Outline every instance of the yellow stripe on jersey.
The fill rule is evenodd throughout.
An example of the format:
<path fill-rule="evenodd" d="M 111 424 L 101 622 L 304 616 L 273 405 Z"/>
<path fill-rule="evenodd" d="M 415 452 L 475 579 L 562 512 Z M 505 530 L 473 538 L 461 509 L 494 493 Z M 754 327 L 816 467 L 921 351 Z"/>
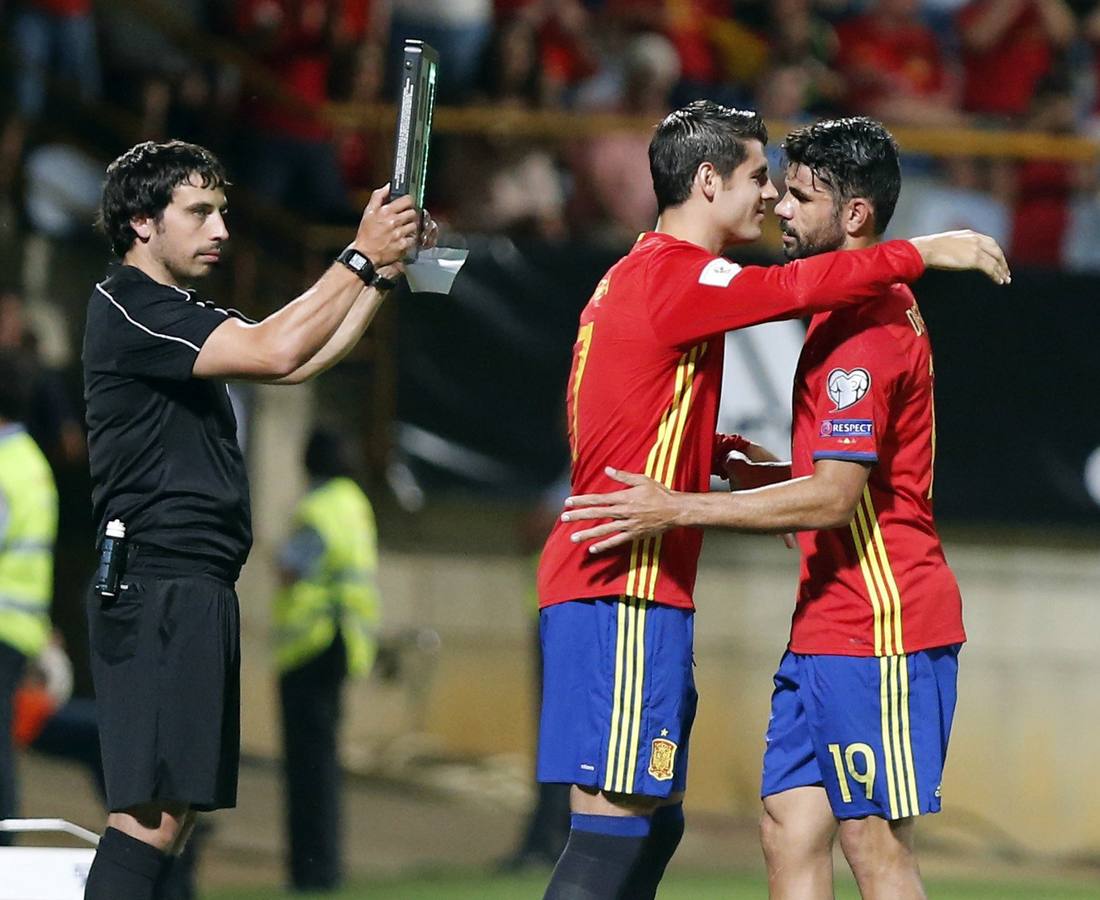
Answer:
<path fill-rule="evenodd" d="M 659 535 L 632 542 L 624 597 L 620 597 L 612 719 L 603 790 L 613 792 L 632 792 L 636 774 L 645 678 L 645 626 L 647 601 L 655 599 L 662 539 Z M 671 488 L 674 479 L 693 393 L 693 384 L 698 365 L 708 346 L 705 342 L 683 353 L 677 366 L 672 400 L 661 418 L 656 439 L 648 454 L 645 474 Z"/>
<path fill-rule="evenodd" d="M 855 520 L 856 526 L 853 530 L 861 560 L 866 560 L 865 578 L 869 594 L 873 607 L 877 598 L 877 606 L 881 609 L 882 621 L 881 627 L 883 642 L 881 650 L 876 652 L 886 655 L 892 655 L 895 651 L 892 645 L 892 613 L 891 598 L 886 589 L 886 584 L 881 570 L 879 558 L 872 544 L 873 534 L 866 509 L 862 501 L 857 506 Z M 871 577 L 866 577 L 868 570 Z"/>
<path fill-rule="evenodd" d="M 699 363 L 707 347 L 705 342 L 682 354 L 678 364 L 674 385 L 673 399 L 661 419 L 656 440 L 648 455 L 645 474 L 671 488 L 693 393 L 693 381 Z M 626 594 L 654 600 L 659 571 L 659 557 L 662 539 L 658 536 L 633 542 L 630 564 L 627 577 Z"/>
<path fill-rule="evenodd" d="M 902 603 L 890 560 L 878 521 L 869 487 L 865 487 L 850 528 L 874 615 L 874 642 L 876 655 L 891 655 L 905 653 L 902 614 Z"/>
<path fill-rule="evenodd" d="M 902 616 L 902 603 L 885 544 L 877 519 L 869 486 L 864 487 L 863 501 L 872 530 L 870 543 L 880 562 L 883 576 L 893 612 L 893 642 L 894 652 L 901 654 L 905 653 L 903 637 Z"/>
<path fill-rule="evenodd" d="M 874 654 L 880 658 L 883 654 L 882 643 L 883 639 L 882 618 L 882 612 L 866 552 L 861 537 L 860 527 L 856 522 L 862 511 L 857 509 L 857 513 L 849 523 L 860 566 L 868 591 L 873 611 L 874 647 Z"/>
<path fill-rule="evenodd" d="M 694 374 L 708 346 L 705 342 L 692 349 L 689 355 L 685 384 L 678 403 L 678 409 L 670 421 L 672 432 L 671 440 L 666 442 L 667 457 L 664 450 L 658 455 L 657 468 L 653 477 L 672 490 L 693 394 Z M 650 573 L 644 596 L 649 600 L 654 600 L 660 566 L 661 535 L 657 535 L 654 540 Z"/>
<path fill-rule="evenodd" d="M 904 649 L 901 598 L 874 507 L 869 487 L 865 487 L 850 528 L 874 615 L 875 654 L 880 657 L 880 696 L 882 739 L 890 815 L 892 819 L 909 817 L 920 812 L 910 728 L 908 662 Z"/>
<path fill-rule="evenodd" d="M 683 390 L 689 354 L 685 353 L 678 364 L 674 384 L 673 400 L 662 416 L 658 428 L 657 438 L 648 455 L 644 474 L 652 478 L 658 456 L 670 433 L 670 420 L 677 406 L 678 400 Z M 636 540 L 632 542 L 632 551 L 625 592 L 629 596 L 639 596 L 644 592 L 639 588 L 644 585 L 648 579 L 641 576 L 643 572 L 648 576 L 648 561 L 651 555 L 654 542 L 652 538 L 645 538 L 640 541 Z"/>

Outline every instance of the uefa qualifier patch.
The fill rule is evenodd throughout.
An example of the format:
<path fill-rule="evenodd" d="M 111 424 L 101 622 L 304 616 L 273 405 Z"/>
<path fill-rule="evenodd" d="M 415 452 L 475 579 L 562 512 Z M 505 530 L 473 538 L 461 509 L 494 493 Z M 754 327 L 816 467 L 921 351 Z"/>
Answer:
<path fill-rule="evenodd" d="M 735 263 L 719 256 L 710 262 L 702 269 L 697 283 L 703 285 L 724 288 L 728 287 L 735 276 L 740 273 L 742 267 Z"/>
<path fill-rule="evenodd" d="M 835 368 L 829 372 L 826 381 L 827 392 L 829 397 L 835 405 L 834 411 L 839 411 L 852 406 L 859 402 L 869 391 L 871 384 L 871 375 L 865 368 L 855 368 L 849 371 L 839 368 Z"/>

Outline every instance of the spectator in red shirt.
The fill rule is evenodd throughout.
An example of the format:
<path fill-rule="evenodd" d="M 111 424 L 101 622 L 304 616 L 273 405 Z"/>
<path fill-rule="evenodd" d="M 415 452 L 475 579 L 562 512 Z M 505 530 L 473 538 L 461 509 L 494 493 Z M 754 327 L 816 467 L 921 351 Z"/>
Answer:
<path fill-rule="evenodd" d="M 594 74 L 598 67 L 598 54 L 593 41 L 595 24 L 583 4 L 577 0 L 548 0 L 542 3 L 531 4 L 526 14 L 532 16 L 538 30 L 539 51 L 544 82 L 545 100 L 556 105 L 566 92 L 570 91 L 586 78 Z"/>
<path fill-rule="evenodd" d="M 847 81 L 845 104 L 852 112 L 865 113 L 895 122 L 937 125 L 956 124 L 959 120 L 954 82 L 949 74 L 935 34 L 919 20 L 919 2 L 915 0 L 877 0 L 866 14 L 842 23 L 838 30 L 840 44 L 837 65 Z"/>
<path fill-rule="evenodd" d="M 238 0 L 237 27 L 258 60 L 270 68 L 272 77 L 282 88 L 287 99 L 282 102 L 253 94 L 245 97 L 245 115 L 257 139 L 248 157 L 250 169 L 246 176 L 253 188 L 272 202 L 298 208 L 298 212 L 321 217 L 342 216 L 351 209 L 341 175 L 330 130 L 319 114 L 328 100 L 338 9 L 336 0 Z"/>
<path fill-rule="evenodd" d="M 1015 174 L 1012 241 L 1009 257 L 1014 265 L 1054 268 L 1060 267 L 1063 259 L 1063 245 L 1067 235 L 1072 203 L 1079 178 L 1078 167 L 1070 162 L 1046 159 L 1029 159 L 1019 162 Z M 1065 72 L 1058 72 L 1045 78 L 1037 87 L 1030 114 L 1025 123 L 1028 129 L 1054 135 L 1073 133 L 1075 124 L 1074 100 L 1071 80 Z"/>
<path fill-rule="evenodd" d="M 962 44 L 962 60 L 965 72 L 963 106 L 968 111 L 993 116 L 1018 118 L 1027 114 L 1039 82 L 1051 69 L 1059 53 L 1071 43 L 1076 33 L 1076 21 L 1070 7 L 1062 0 L 973 0 L 960 13 L 957 20 Z"/>
<path fill-rule="evenodd" d="M 390 162 L 393 147 L 380 145 L 377 135 L 360 128 L 345 128 L 337 131 L 335 138 L 342 176 L 349 191 L 354 195 L 368 195 L 375 185 L 386 182 L 390 176 L 386 170 Z M 352 59 L 347 94 L 342 99 L 361 109 L 384 102 L 382 94 L 385 71 L 385 55 L 382 46 L 368 39 L 358 45 Z"/>

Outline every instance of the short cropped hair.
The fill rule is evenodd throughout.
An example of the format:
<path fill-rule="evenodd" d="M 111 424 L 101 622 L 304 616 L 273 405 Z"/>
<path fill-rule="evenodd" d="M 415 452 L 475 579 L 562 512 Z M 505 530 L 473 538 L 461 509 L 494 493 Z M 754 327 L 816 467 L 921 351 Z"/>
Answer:
<path fill-rule="evenodd" d="M 710 162 L 722 178 L 726 178 L 747 158 L 746 141 L 755 139 L 766 146 L 768 138 L 766 126 L 758 113 L 730 108 L 709 100 L 698 100 L 669 114 L 657 127 L 649 147 L 650 168 L 659 212 L 682 204 L 690 197 L 693 179 L 698 168 L 704 162 Z"/>
<path fill-rule="evenodd" d="M 900 191 L 901 179 L 898 149 L 894 138 L 881 123 L 866 117 L 853 117 L 824 121 L 796 129 L 787 136 L 782 147 L 789 165 L 805 165 L 814 177 L 828 188 L 838 206 L 857 196 L 869 200 L 873 208 L 875 234 L 883 234 L 892 217 Z"/>
<path fill-rule="evenodd" d="M 129 223 L 134 216 L 149 216 L 159 219 L 170 202 L 175 188 L 196 175 L 204 188 L 226 188 L 229 184 L 223 166 L 211 152 L 198 145 L 173 140 L 162 143 L 147 141 L 132 147 L 108 166 L 103 188 L 98 224 L 107 237 L 113 252 L 120 258 L 129 251 L 137 237 Z"/>
<path fill-rule="evenodd" d="M 29 409 L 34 371 L 30 361 L 24 353 L 13 349 L 0 349 L 0 418 L 10 422 L 20 422 L 25 420 Z"/>

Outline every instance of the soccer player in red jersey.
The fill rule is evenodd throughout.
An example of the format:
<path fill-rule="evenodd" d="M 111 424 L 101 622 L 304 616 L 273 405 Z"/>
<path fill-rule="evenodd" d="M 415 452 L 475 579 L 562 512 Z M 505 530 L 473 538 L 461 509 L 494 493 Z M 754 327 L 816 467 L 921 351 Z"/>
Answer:
<path fill-rule="evenodd" d="M 831 850 L 837 834 L 864 897 L 917 898 L 924 896 L 913 848 L 913 818 L 940 809 L 940 781 L 954 709 L 958 649 L 965 639 L 958 586 L 946 562 L 932 518 L 934 426 L 932 357 L 926 327 L 908 286 L 883 286 L 874 301 L 814 315 L 795 376 L 792 462 L 752 462 L 734 453 L 727 469 L 741 491 L 728 495 L 677 492 L 668 481 L 610 470 L 610 475 L 633 487 L 616 493 L 573 497 L 562 520 L 612 519 L 570 536 L 576 541 L 599 540 L 587 548 L 595 560 L 615 559 L 599 555 L 715 525 L 748 532 L 799 532 L 802 566 L 790 642 L 777 673 L 764 762 L 762 835 L 772 894 L 775 898 L 821 898 L 833 896 Z M 820 123 L 792 132 L 785 141 L 787 193 L 777 206 L 787 258 L 804 259 L 875 246 L 893 211 L 901 185 L 897 149 L 890 134 L 873 120 L 859 118 Z M 609 446 L 608 458 L 623 456 Z"/>
<path fill-rule="evenodd" d="M 780 267 L 742 267 L 719 256 L 724 247 L 757 239 L 766 203 L 778 195 L 767 176 L 765 127 L 758 116 L 700 101 L 669 115 L 657 128 L 650 147 L 650 162 L 660 215 L 656 230 L 641 237 L 630 253 L 610 269 L 582 313 L 567 393 L 574 494 L 615 487 L 602 468 L 608 459 L 646 472 L 655 482 L 680 491 L 704 491 L 711 477 L 724 331 L 858 305 L 878 297 L 896 283 L 915 280 L 927 266 L 981 269 L 998 281 L 1008 277 L 1002 252 L 991 239 L 968 232 L 889 242 L 853 252 L 827 253 Z M 693 589 L 702 533 L 687 528 L 641 539 L 600 557 L 588 553 L 572 539 L 577 527 L 559 522 L 546 542 L 538 574 L 544 671 L 538 766 L 539 781 L 572 783 L 573 830 L 547 890 L 546 898 L 651 898 L 681 836 L 687 747 L 696 701 L 692 672 Z"/>

